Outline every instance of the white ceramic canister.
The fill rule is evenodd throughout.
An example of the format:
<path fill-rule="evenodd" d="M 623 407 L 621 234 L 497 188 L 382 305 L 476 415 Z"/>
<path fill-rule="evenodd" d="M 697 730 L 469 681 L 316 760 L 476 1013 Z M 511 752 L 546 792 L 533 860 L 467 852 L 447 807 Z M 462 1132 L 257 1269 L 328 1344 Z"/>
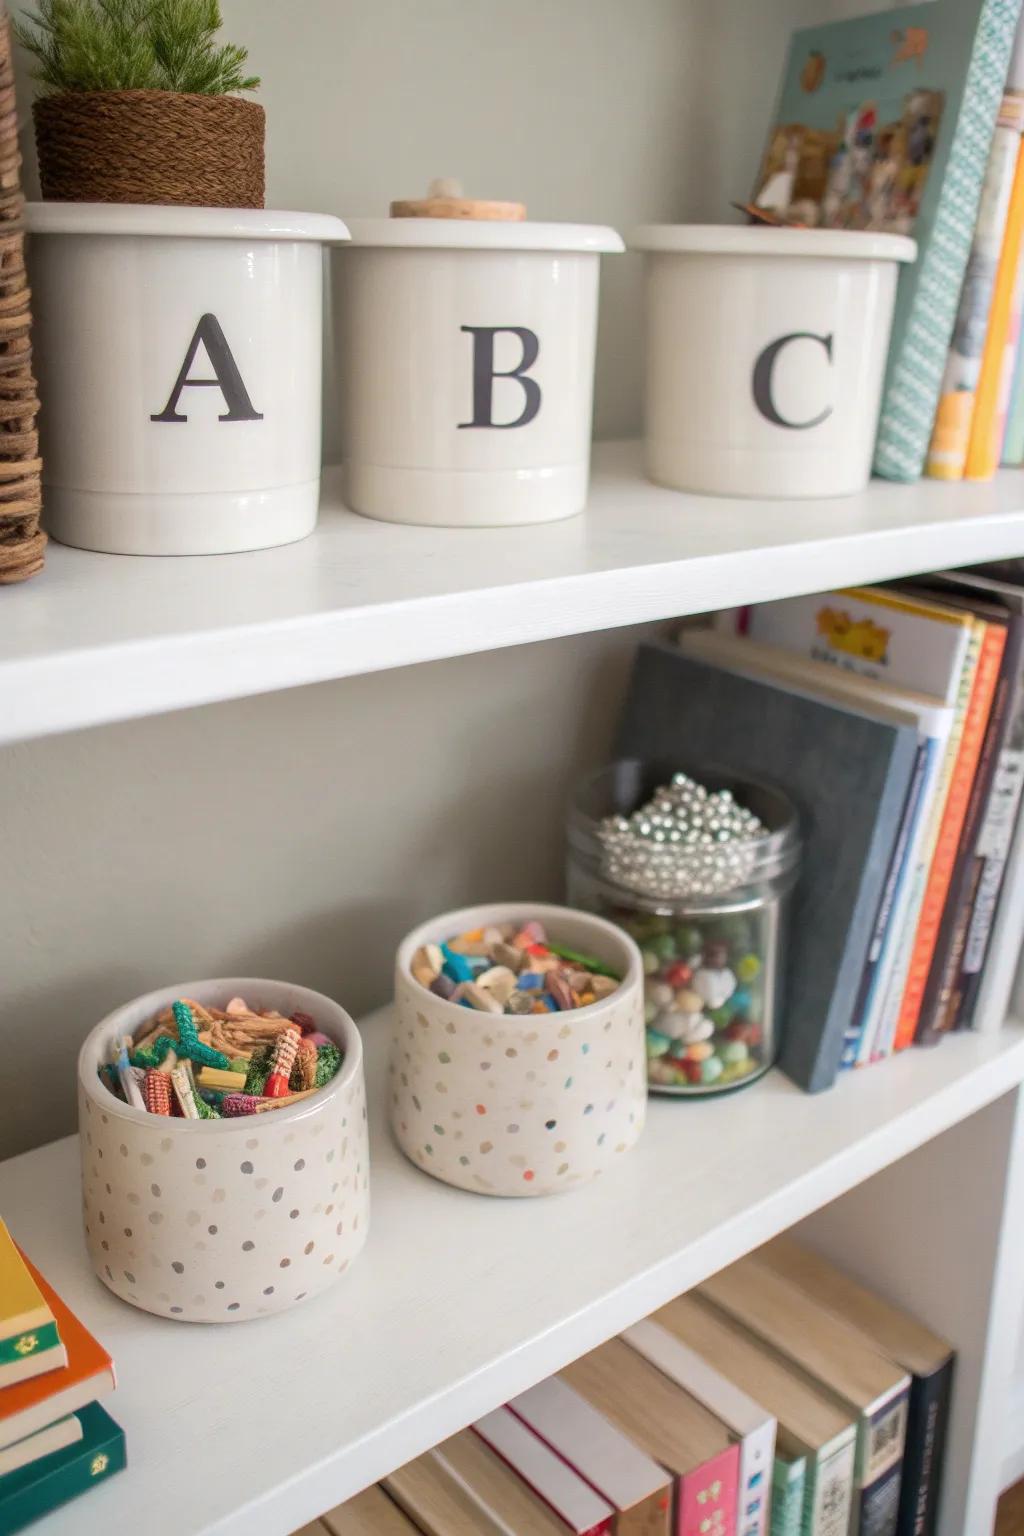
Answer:
<path fill-rule="evenodd" d="M 663 226 L 638 228 L 629 245 L 647 253 L 646 330 L 646 471 L 653 481 L 685 491 L 749 497 L 839 496 L 860 491 L 869 479 L 900 262 L 913 261 L 917 248 L 909 238 L 882 233 L 731 226 Z"/>
<path fill-rule="evenodd" d="M 327 215 L 253 210 L 39 202 L 28 207 L 30 277 L 33 289 L 34 347 L 40 389 L 45 525 L 55 538 L 70 545 L 117 553 L 159 555 L 211 554 L 258 549 L 302 539 L 314 528 L 320 498 L 323 245 L 348 239 L 345 224 Z"/>
<path fill-rule="evenodd" d="M 609 227 L 437 218 L 350 220 L 352 243 L 338 254 L 336 283 L 338 370 L 342 407 L 346 501 L 359 513 L 387 521 L 448 526 L 499 526 L 545 522 L 577 514 L 585 505 L 588 487 L 600 253 L 622 251 L 622 239 Z"/>
<path fill-rule="evenodd" d="M 616 1163 L 638 1141 L 645 1123 L 647 1085 L 641 956 L 632 939 L 609 921 L 572 909 L 526 903 L 504 903 L 471 908 L 438 916 L 406 936 L 399 948 L 396 967 L 396 1001 L 390 1068 L 390 1112 L 393 1131 L 404 1154 L 427 1174 L 460 1188 L 493 1196 L 538 1196 L 574 1189 Z M 621 974 L 621 986 L 605 999 L 583 1008 L 544 1015 L 509 1016 L 480 1012 L 443 999 L 422 986 L 412 975 L 411 964 L 417 949 L 490 924 L 541 920 L 551 940 L 603 961 Z"/>
<path fill-rule="evenodd" d="M 116 1010 L 90 1031 L 79 1056 L 79 1112 L 86 1242 L 96 1274 L 119 1298 L 150 1312 L 184 1321 L 211 1322 L 236 1321 L 281 1311 L 330 1287 L 348 1268 L 366 1242 L 369 1220 L 369 1165 L 362 1045 L 348 1012 L 322 994 L 297 985 L 248 977 L 188 982 L 149 993 Z M 233 996 L 242 996 L 251 1007 L 305 1012 L 343 1049 L 343 1064 L 333 1080 L 309 1099 L 262 1114 L 215 1121 L 163 1118 L 126 1104 L 112 1094 L 97 1074 L 117 1035 L 132 1034 L 179 997 L 221 1007 Z"/>

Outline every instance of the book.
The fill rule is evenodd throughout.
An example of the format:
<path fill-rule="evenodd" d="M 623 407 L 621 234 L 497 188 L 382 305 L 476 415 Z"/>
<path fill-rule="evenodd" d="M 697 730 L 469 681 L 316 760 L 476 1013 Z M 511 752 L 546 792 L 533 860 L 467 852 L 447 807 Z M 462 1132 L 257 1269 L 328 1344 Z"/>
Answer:
<path fill-rule="evenodd" d="M 564 1524 L 576 1536 L 601 1536 L 614 1530 L 614 1510 L 574 1469 L 507 1407 L 502 1407 L 472 1424 L 472 1429 L 483 1441 Z"/>
<path fill-rule="evenodd" d="M 122 1430 L 99 1403 L 89 1403 L 78 1413 L 83 1434 L 78 1442 L 8 1474 L 0 1483 L 0 1530 L 9 1536 L 121 1471 L 126 1465 L 125 1438 Z"/>
<path fill-rule="evenodd" d="M 661 1464 L 675 1479 L 675 1536 L 699 1536 L 710 1529 L 717 1536 L 733 1536 L 736 1526 L 739 1451 L 720 1421 L 688 1394 L 630 1348 L 623 1340 L 616 1338 L 567 1367 L 560 1376 L 650 1456 Z"/>
<path fill-rule="evenodd" d="M 863 1039 L 869 1052 L 881 1015 L 898 948 L 898 937 L 912 898 L 914 870 L 923 857 L 921 853 L 955 711 L 937 696 L 916 693 L 783 648 L 717 630 L 682 630 L 677 641 L 685 652 L 733 670 L 783 678 L 820 698 L 854 699 L 879 718 L 912 723 L 917 731 L 918 749 L 898 829 L 889 853 L 885 877 L 874 918 L 867 955 L 844 1036 L 840 1066 L 854 1065 Z"/>
<path fill-rule="evenodd" d="M 464 1430 L 438 1446 L 435 1453 L 448 1473 L 462 1484 L 501 1531 L 514 1531 L 517 1536 L 565 1536 L 569 1529 L 559 1516 L 535 1494 L 521 1478 L 471 1430 Z M 610 1511 L 594 1528 L 594 1536 L 602 1536 L 610 1530 Z"/>
<path fill-rule="evenodd" d="M 911 233 L 918 244 L 918 262 L 901 272 L 875 457 L 875 472 L 895 480 L 914 480 L 920 475 L 929 443 L 967 260 L 973 239 L 981 187 L 1019 13 L 1019 0 L 929 0 L 868 16 L 804 29 L 793 35 L 755 200 L 759 201 L 766 183 L 783 172 L 783 196 L 776 190 L 772 204 L 783 217 L 830 227 Z"/>
<path fill-rule="evenodd" d="M 856 1418 L 857 1446 L 854 1475 L 856 1520 L 850 1527 L 862 1536 L 896 1536 L 910 1381 L 906 1372 L 797 1287 L 752 1255 L 705 1281 L 698 1291 L 823 1385 Z"/>
<path fill-rule="evenodd" d="M 56 1420 L 79 1410 L 114 1389 L 115 1377 L 111 1358 L 60 1299 L 27 1258 L 29 1271 L 54 1317 L 67 1353 L 67 1365 L 41 1376 L 7 1387 L 0 1394 L 0 1451 Z"/>
<path fill-rule="evenodd" d="M 888 1054 L 893 1045 L 911 1044 L 912 1033 L 897 1041 L 897 1028 L 934 856 L 956 767 L 978 659 L 979 640 L 972 617 L 937 603 L 878 588 L 852 588 L 760 605 L 749 610 L 745 623 L 752 638 L 784 647 L 871 679 L 937 697 L 954 712 L 935 788 L 915 850 L 909 891 L 898 925 L 894 926 L 895 946 L 883 995 L 870 1029 L 862 1032 L 857 1057 L 860 1064 Z"/>
<path fill-rule="evenodd" d="M 30 1380 L 66 1365 L 67 1357 L 53 1314 L 4 1223 L 0 1219 L 0 1389 Z"/>
<path fill-rule="evenodd" d="M 969 578 L 961 580 L 957 573 L 947 573 L 928 578 L 926 584 L 947 602 L 1005 628 L 1005 642 L 971 790 L 924 995 L 916 1035 L 918 1041 L 936 1038 L 954 1027 L 960 999 L 959 982 L 970 925 L 985 866 L 985 850 L 982 837 L 1010 725 L 1013 702 L 1019 688 L 1024 651 L 1024 615 L 980 589 Z"/>
<path fill-rule="evenodd" d="M 727 672 L 660 642 L 640 645 L 616 741 L 616 753 L 706 774 L 709 766 L 783 786 L 799 817 L 803 846 L 800 876 L 792 897 L 783 1068 L 802 1088 L 820 1092 L 834 1081 L 881 894 L 915 764 L 918 742 L 913 725 L 884 721 L 850 701 L 816 699 L 782 679 L 749 677 Z"/>
<path fill-rule="evenodd" d="M 82 1438 L 81 1420 L 73 1413 L 0 1450 L 0 1479 L 4 1475 L 74 1443 Z"/>
<path fill-rule="evenodd" d="M 1007 84 L 999 110 L 982 187 L 975 230 L 960 297 L 951 345 L 948 353 L 925 471 L 932 478 L 959 480 L 964 477 L 983 364 L 987 352 L 993 297 L 996 288 L 1024 126 L 1024 98 Z"/>
<path fill-rule="evenodd" d="M 955 1353 L 951 1345 L 904 1311 L 873 1293 L 837 1266 L 785 1234 L 757 1251 L 760 1259 L 871 1340 L 910 1374 L 911 1382 L 897 1536 L 935 1536 Z"/>
<path fill-rule="evenodd" d="M 418 1536 L 417 1529 L 399 1507 L 388 1496 L 381 1487 L 374 1485 L 320 1517 L 320 1521 L 307 1528 L 311 1536 Z M 301 1531 L 295 1536 L 304 1536 Z"/>
<path fill-rule="evenodd" d="M 806 1475 L 806 1457 L 789 1457 L 777 1450 L 773 1463 L 770 1536 L 801 1536 L 804 1501 L 804 1490 Z"/>
<path fill-rule="evenodd" d="M 771 1499 L 770 1494 L 776 1435 L 776 1421 L 771 1414 L 689 1346 L 649 1318 L 626 1330 L 621 1337 L 634 1349 L 716 1416 L 724 1425 L 739 1447 L 737 1506 L 737 1536 L 769 1536 Z"/>
<path fill-rule="evenodd" d="M 675 1299 L 652 1315 L 651 1321 L 693 1349 L 724 1375 L 744 1385 L 773 1415 L 777 1421 L 776 1462 L 781 1458 L 790 1465 L 785 1472 L 776 1466 L 772 1486 L 785 1482 L 788 1506 L 798 1507 L 801 1536 L 846 1536 L 852 1508 L 856 1432 L 853 1417 L 807 1375 L 773 1351 L 752 1332 L 693 1292 Z M 784 1507 L 773 1497 L 772 1528 L 774 1536 Z"/>
<path fill-rule="evenodd" d="M 465 1483 L 441 1456 L 439 1448 L 428 1452 L 382 1479 L 382 1487 L 424 1536 L 508 1536 L 507 1529 L 499 1525 Z"/>
<path fill-rule="evenodd" d="M 672 1483 L 661 1467 L 565 1382 L 556 1376 L 543 1381 L 511 1401 L 507 1406 L 571 1466 L 614 1508 L 616 1536 L 669 1536 L 672 1510 Z"/>

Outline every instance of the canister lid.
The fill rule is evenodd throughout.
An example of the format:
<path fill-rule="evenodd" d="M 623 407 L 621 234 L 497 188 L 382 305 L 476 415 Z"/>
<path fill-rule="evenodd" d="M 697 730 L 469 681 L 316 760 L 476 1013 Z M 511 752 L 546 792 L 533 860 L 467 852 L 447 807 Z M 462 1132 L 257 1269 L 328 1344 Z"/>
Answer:
<path fill-rule="evenodd" d="M 26 205 L 26 226 L 31 234 L 122 235 L 144 237 L 173 237 L 279 241 L 305 241 L 336 244 L 349 240 L 349 231 L 343 220 L 328 214 L 256 209 L 203 208 L 187 206 L 56 202 L 31 202 Z"/>
<path fill-rule="evenodd" d="M 351 219 L 347 221 L 353 247 L 432 248 L 519 251 L 583 252 L 605 253 L 622 252 L 625 248 L 622 238 L 611 227 L 562 223 L 521 222 L 442 218 Z"/>
<path fill-rule="evenodd" d="M 756 255 L 760 254 L 791 257 L 891 260 L 910 263 L 916 258 L 917 246 L 913 240 L 905 236 L 876 231 L 787 228 L 743 225 L 664 225 L 643 225 L 629 233 L 628 244 L 631 249 L 660 253 Z"/>
<path fill-rule="evenodd" d="M 522 202 L 469 197 L 465 195 L 461 183 L 452 178 L 438 178 L 431 182 L 425 197 L 392 201 L 390 209 L 391 218 L 440 218 L 482 221 L 521 221 L 526 219 L 526 207 Z"/>

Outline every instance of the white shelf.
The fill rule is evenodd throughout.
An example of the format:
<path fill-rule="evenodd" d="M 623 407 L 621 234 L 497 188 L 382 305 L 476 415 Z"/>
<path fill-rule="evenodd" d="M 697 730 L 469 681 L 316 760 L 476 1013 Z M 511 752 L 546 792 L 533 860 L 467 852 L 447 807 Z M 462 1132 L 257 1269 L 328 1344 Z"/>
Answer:
<path fill-rule="evenodd" d="M 1014 1023 L 998 1034 L 953 1037 L 934 1052 L 917 1051 L 846 1078 L 829 1094 L 811 1098 L 776 1073 L 744 1093 L 704 1103 L 654 1102 L 645 1139 L 614 1171 L 588 1188 L 555 1199 L 511 1202 L 466 1195 L 432 1181 L 405 1162 L 388 1138 L 384 1099 L 387 1013 L 365 1021 L 371 1108 L 373 1219 L 368 1248 L 335 1292 L 277 1319 L 194 1328 L 153 1318 L 117 1301 L 91 1276 L 80 1233 L 77 1140 L 71 1137 L 0 1165 L 0 1208 L 18 1240 L 115 1357 L 120 1385 L 111 1406 L 128 1437 L 130 1471 L 37 1526 L 38 1536 L 104 1536 L 144 1524 L 148 1536 L 283 1536 L 371 1482 L 1024 1081 L 1024 1027 Z"/>
<path fill-rule="evenodd" d="M 952 485 L 926 481 L 907 487 L 876 481 L 857 498 L 800 502 L 695 498 L 652 486 L 641 477 L 638 444 L 598 445 L 589 508 L 583 517 L 529 530 L 442 530 L 377 524 L 343 509 L 336 470 L 327 472 L 320 526 L 314 537 L 294 546 L 246 555 L 162 560 L 98 555 L 51 545 L 44 575 L 0 596 L 0 743 L 428 660 L 992 558 L 1024 554 L 1024 476 L 1005 470 L 989 485 Z"/>

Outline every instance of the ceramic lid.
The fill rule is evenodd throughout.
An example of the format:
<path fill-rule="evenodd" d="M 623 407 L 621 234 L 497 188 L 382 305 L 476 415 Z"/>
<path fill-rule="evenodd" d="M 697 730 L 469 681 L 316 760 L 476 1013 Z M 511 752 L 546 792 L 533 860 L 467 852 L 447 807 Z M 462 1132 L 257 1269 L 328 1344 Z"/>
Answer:
<path fill-rule="evenodd" d="M 629 248 L 650 252 L 692 254 L 764 254 L 791 257 L 891 260 L 910 263 L 917 257 L 917 243 L 905 236 L 875 231 L 783 228 L 754 225 L 664 225 L 643 225 L 631 232 L 628 241 Z"/>
<path fill-rule="evenodd" d="M 617 232 L 609 227 L 560 223 L 467 220 L 444 218 L 357 219 L 348 220 L 353 246 L 376 247 L 608 253 L 622 252 L 626 247 Z"/>
<path fill-rule="evenodd" d="M 246 241 L 262 240 L 311 241 L 334 244 L 349 240 L 348 227 L 338 218 L 326 214 L 256 209 L 208 208 L 185 206 L 56 202 L 31 202 L 26 205 L 27 229 L 32 234 L 67 234 L 234 239 Z"/>

